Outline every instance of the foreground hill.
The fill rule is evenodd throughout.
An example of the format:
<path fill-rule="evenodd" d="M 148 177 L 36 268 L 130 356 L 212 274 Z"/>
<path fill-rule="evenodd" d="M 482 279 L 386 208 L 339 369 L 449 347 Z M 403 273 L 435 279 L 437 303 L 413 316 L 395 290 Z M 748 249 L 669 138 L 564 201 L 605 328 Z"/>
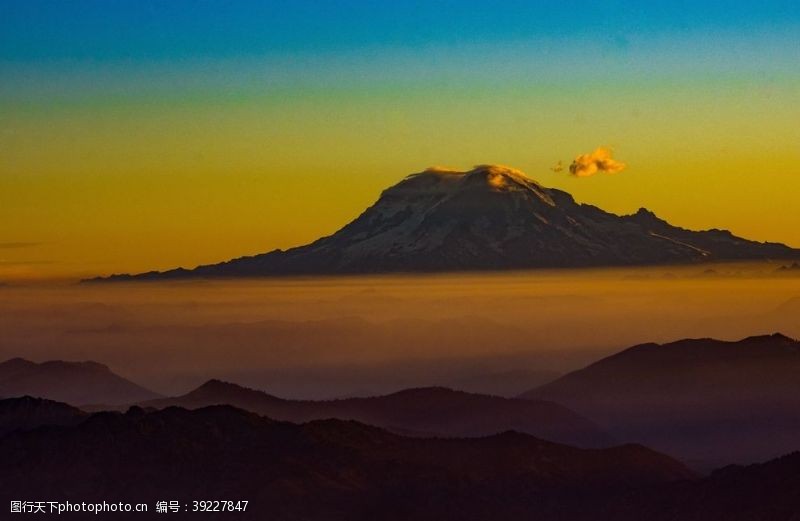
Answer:
<path fill-rule="evenodd" d="M 655 487 L 644 493 L 615 498 L 610 506 L 605 509 L 601 519 L 620 521 L 645 519 L 649 521 L 705 521 L 714 520 L 737 521 L 793 521 L 800 518 L 800 453 L 796 452 L 761 464 L 756 464 L 745 467 L 731 466 L 716 471 L 709 477 L 703 480 L 678 482 L 662 487 Z"/>
<path fill-rule="evenodd" d="M 383 396 L 321 401 L 286 400 L 262 392 L 215 380 L 212 380 L 183 396 L 141 402 L 142 407 L 164 408 L 174 406 L 192 409 L 214 405 L 226 404 L 284 421 L 299 422 L 330 418 L 356 421 L 385 428 L 401 434 L 421 436 L 473 437 L 489 435 L 511 430 L 527 433 L 543 439 L 584 447 L 598 447 L 611 445 L 611 439 L 594 424 L 566 408 L 551 402 L 504 398 L 463 392 L 442 388 L 423 388 L 407 390 Z"/>
<path fill-rule="evenodd" d="M 746 338 L 735 343 L 709 339 L 683 340 L 667 344 L 642 344 L 606 358 L 527 393 L 523 397 L 557 401 L 596 421 L 621 440 L 633 440 L 681 458 L 716 465 L 729 463 L 762 461 L 800 448 L 800 342 L 779 334 Z"/>
<path fill-rule="evenodd" d="M 16 398 L 12 398 L 0 400 L 0 436 L 16 430 L 27 430 L 46 425 L 76 425 L 86 418 L 87 414 L 76 408 L 63 403 L 27 396 Z"/>
<path fill-rule="evenodd" d="M 729 521 L 792 521 L 800 517 L 800 453 L 794 453 L 759 465 L 726 467 L 701 480 L 674 460 L 635 444 L 600 450 L 578 449 L 511 432 L 478 439 L 425 439 L 404 437 L 358 423 L 335 420 L 316 421 L 301 425 L 278 422 L 224 405 L 190 411 L 174 408 L 149 412 L 133 407 L 126 413 L 100 413 L 86 417 L 75 425 L 21 430 L 0 437 L 0 503 L 31 496 L 78 502 L 145 502 L 153 512 L 156 501 L 176 500 L 189 506 L 198 497 L 249 501 L 246 512 L 202 514 L 207 519 L 344 520 L 479 520 L 492 519 L 558 521 L 700 521 L 722 519 Z M 19 410 L 27 398 L 0 401 L 0 411 Z M 193 518 L 201 514 L 190 512 L 172 517 Z M 83 519 L 89 514 L 78 514 L 66 519 Z M 52 409 L 52 402 L 39 404 Z"/>
<path fill-rule="evenodd" d="M 559 190 L 545 188 L 516 169 L 495 165 L 483 165 L 467 172 L 433 169 L 411 175 L 383 192 L 377 202 L 353 221 L 332 235 L 306 245 L 194 268 L 129 275 L 115 275 L 105 280 L 144 280 L 165 278 L 271 276 L 306 274 L 339 274 L 519 269 L 545 267 L 620 266 L 748 259 L 800 258 L 800 251 L 781 244 L 754 242 L 737 237 L 724 230 L 692 231 L 673 226 L 643 208 L 633 215 L 617 216 L 590 205 L 576 203 L 571 195 Z"/>
<path fill-rule="evenodd" d="M 0 397 L 4 398 L 29 395 L 68 403 L 74 405 L 80 405 L 92 403 L 123 404 L 156 398 L 160 396 L 112 372 L 107 366 L 94 362 L 77 362 L 51 361 L 36 363 L 20 358 L 15 358 L 0 363 Z"/>
<path fill-rule="evenodd" d="M 149 413 L 134 407 L 126 413 L 97 413 L 75 427 L 41 428 L 33 431 L 12 433 L 0 439 L 0 502 L 32 496 L 77 501 L 151 502 L 172 499 L 189 504 L 196 499 L 249 500 L 248 512 L 231 514 L 204 513 L 203 518 L 297 520 L 415 519 L 420 520 L 539 519 L 588 519 L 592 508 L 619 494 L 694 476 L 677 461 L 640 446 L 629 445 L 605 449 L 578 449 L 511 432 L 480 439 L 425 439 L 404 437 L 358 423 L 335 420 L 316 421 L 302 425 L 278 422 L 224 405 L 190 411 L 174 407 Z"/>

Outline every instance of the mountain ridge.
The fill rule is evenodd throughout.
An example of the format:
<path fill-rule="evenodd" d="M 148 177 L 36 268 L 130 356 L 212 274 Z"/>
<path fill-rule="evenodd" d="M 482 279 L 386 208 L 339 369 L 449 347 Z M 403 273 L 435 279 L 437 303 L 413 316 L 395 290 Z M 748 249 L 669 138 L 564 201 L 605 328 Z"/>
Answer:
<path fill-rule="evenodd" d="M 92 361 L 77 362 L 58 360 L 54 360 L 38 363 L 17 357 L 0 363 L 0 397 L 4 398 L 25 396 L 26 395 L 68 403 L 75 406 L 79 406 L 102 401 L 109 404 L 119 404 L 142 400 L 158 398 L 159 394 L 149 390 L 115 373 L 106 365 Z"/>
<path fill-rule="evenodd" d="M 163 499 L 164 491 L 184 502 L 200 497 L 250 501 L 247 511 L 231 514 L 239 519 L 316 520 L 404 519 L 429 520 L 531 519 L 555 520 L 578 519 L 610 496 L 660 486 L 678 480 L 694 480 L 697 476 L 678 461 L 642 446 L 630 444 L 601 449 L 581 449 L 513 432 L 472 439 L 411 438 L 353 421 L 327 419 L 301 424 L 281 422 L 228 406 L 212 406 L 191 411 L 175 407 L 153 412 L 133 407 L 126 413 L 96 413 L 73 427 L 43 427 L 30 431 L 16 431 L 0 438 L 0 500 L 11 501 L 33 491 L 44 497 L 57 497 L 61 500 L 101 502 L 105 500 L 152 503 Z M 230 512 L 209 512 L 208 519 L 230 518 Z M 565 508 L 574 515 L 564 517 Z"/>
<path fill-rule="evenodd" d="M 311 520 L 394 519 L 436 520 L 535 519 L 545 521 L 633 520 L 649 519 L 657 521 L 724 519 L 734 521 L 790 521 L 800 512 L 800 453 L 794 452 L 764 463 L 747 466 L 728 465 L 703 478 L 670 457 L 634 443 L 603 449 L 580 449 L 509 431 L 478 439 L 424 439 L 403 437 L 379 428 L 351 421 L 319 420 L 300 425 L 280 422 L 228 406 L 214 406 L 191 411 L 175 407 L 151 412 L 134 406 L 125 413 L 96 413 L 70 425 L 43 425 L 31 430 L 19 429 L 0 437 L 0 500 L 9 502 L 34 490 L 41 495 L 74 502 L 107 500 L 154 503 L 163 499 L 164 489 L 177 499 L 222 496 L 251 503 L 245 511 L 234 514 L 241 519 Z M 208 512 L 208 519 L 228 519 L 230 512 Z M 16 409 L 17 400 L 10 406 L 0 400 L 0 410 Z"/>
<path fill-rule="evenodd" d="M 75 425 L 86 418 L 88 414 L 81 410 L 61 402 L 27 396 L 14 398 L 0 399 L 0 436 L 18 430 L 28 430 L 43 426 L 68 426 Z"/>
<path fill-rule="evenodd" d="M 612 445 L 613 439 L 587 419 L 556 403 L 540 400 L 533 401 L 484 395 L 438 387 L 411 388 L 385 395 L 327 400 L 289 400 L 213 378 L 186 394 L 177 397 L 152 400 L 138 403 L 139 407 L 161 409 L 175 406 L 191 409 L 224 404 L 233 406 L 278 420 L 299 423 L 329 418 L 357 421 L 409 436 L 478 437 L 514 430 L 552 441 L 583 447 L 602 447 Z"/>
<path fill-rule="evenodd" d="M 710 339 L 685 339 L 664 344 L 646 343 L 627 348 L 521 395 L 525 398 L 552 400 L 574 410 L 599 424 L 619 440 L 634 440 L 687 461 L 695 461 L 706 468 L 724 463 L 754 463 L 800 449 L 800 381 L 796 376 L 800 370 L 800 342 L 780 333 L 746 337 L 735 342 Z"/>

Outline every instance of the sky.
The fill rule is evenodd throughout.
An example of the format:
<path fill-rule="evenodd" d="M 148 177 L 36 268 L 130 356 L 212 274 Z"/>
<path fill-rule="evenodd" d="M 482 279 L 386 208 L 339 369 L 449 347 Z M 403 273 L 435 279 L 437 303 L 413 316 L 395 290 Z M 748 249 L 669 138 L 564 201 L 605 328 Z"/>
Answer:
<path fill-rule="evenodd" d="M 465 170 L 476 164 L 499 163 L 519 168 L 544 185 L 568 190 L 578 199 L 621 214 L 647 207 L 672 223 L 689 228 L 725 228 L 749 238 L 784 242 L 800 248 L 800 213 L 796 209 L 800 181 L 800 12 L 793 1 L 593 1 L 526 2 L 430 1 L 291 1 L 5 0 L 0 3 L 0 280 L 85 276 L 196 265 L 303 244 L 338 229 L 406 175 L 436 164 Z M 601 147 L 608 146 L 627 167 L 623 172 L 579 178 L 549 168 Z"/>

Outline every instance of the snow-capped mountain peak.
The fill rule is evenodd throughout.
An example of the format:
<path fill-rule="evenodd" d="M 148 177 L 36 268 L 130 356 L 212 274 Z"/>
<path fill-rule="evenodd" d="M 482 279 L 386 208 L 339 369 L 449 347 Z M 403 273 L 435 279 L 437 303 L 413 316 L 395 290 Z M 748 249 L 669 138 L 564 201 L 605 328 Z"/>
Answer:
<path fill-rule="evenodd" d="M 723 230 L 692 231 L 676 227 L 643 208 L 633 215 L 621 216 L 606 212 L 594 206 L 578 203 L 566 192 L 544 187 L 517 169 L 500 165 L 479 165 L 465 172 L 436 166 L 408 176 L 382 192 L 378 200 L 353 221 L 332 235 L 300 247 L 236 259 L 218 264 L 137 275 L 118 275 L 110 279 L 236 276 L 274 276 L 303 274 L 365 273 L 524 269 L 542 267 L 576 267 L 662 264 L 742 259 L 800 259 L 800 251 L 781 244 L 748 241 Z"/>

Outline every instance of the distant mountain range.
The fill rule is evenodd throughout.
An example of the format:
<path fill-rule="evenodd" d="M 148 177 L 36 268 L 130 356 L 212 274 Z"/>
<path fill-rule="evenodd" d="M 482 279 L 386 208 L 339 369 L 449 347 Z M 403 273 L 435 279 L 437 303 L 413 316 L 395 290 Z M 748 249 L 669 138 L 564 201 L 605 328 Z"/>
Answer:
<path fill-rule="evenodd" d="M 124 413 L 97 413 L 74 427 L 44 427 L 30 431 L 16 431 L 0 438 L 0 500 L 8 508 L 9 501 L 29 496 L 74 501 L 149 502 L 152 510 L 158 500 L 178 500 L 182 505 L 201 498 L 249 501 L 248 512 L 202 513 L 207 519 L 336 520 L 448 520 L 527 519 L 548 520 L 593 519 L 593 507 L 601 508 L 609 499 L 678 480 L 695 478 L 692 472 L 673 459 L 638 445 L 588 450 L 543 441 L 527 435 L 509 432 L 482 438 L 464 439 L 408 438 L 352 421 L 322 420 L 300 425 L 276 421 L 227 406 L 217 406 L 190 411 L 174 407 L 150 413 L 135 407 Z"/>
<path fill-rule="evenodd" d="M 444 388 L 425 388 L 411 389 L 383 396 L 322 401 L 286 400 L 265 393 L 216 380 L 212 380 L 189 393 L 179 397 L 158 399 L 140 403 L 143 408 L 163 408 L 173 406 L 194 409 L 213 405 L 226 404 L 267 416 L 273 419 L 301 423 L 320 419 L 333 418 L 356 421 L 385 428 L 400 434 L 416 436 L 471 437 L 487 436 L 510 430 L 533 435 L 546 440 L 583 447 L 605 447 L 613 443 L 611 438 L 591 422 L 562 406 L 551 402 L 535 400 L 511 399 L 456 391 Z"/>
<path fill-rule="evenodd" d="M 30 395 L 67 402 L 86 411 L 123 410 L 131 405 L 159 409 L 176 406 L 191 409 L 215 405 L 230 405 L 278 420 L 300 423 L 329 418 L 359 421 L 407 436 L 480 437 L 511 430 L 555 442 L 581 447 L 604 447 L 616 442 L 638 442 L 686 462 L 696 469 L 707 470 L 729 464 L 759 462 L 800 449 L 800 342 L 778 333 L 729 342 L 711 339 L 689 339 L 667 344 L 643 344 L 623 351 L 512 399 L 464 392 L 438 387 L 408 389 L 387 395 L 331 400 L 291 400 L 213 379 L 181 397 L 162 397 L 118 376 L 101 364 L 54 362 L 35 364 L 18 358 L 0 364 L 0 389 L 3 397 Z"/>
<path fill-rule="evenodd" d="M 412 389 L 384 396 L 323 401 L 287 400 L 213 379 L 183 396 L 142 400 L 124 413 L 110 411 L 91 414 L 56 401 L 27 397 L 0 399 L 0 503 L 31 494 L 74 501 L 159 501 L 168 490 L 172 500 L 189 501 L 199 497 L 249 499 L 251 511 L 240 515 L 240 519 L 313 520 L 365 519 L 464 520 L 499 519 L 653 521 L 724 519 L 728 521 L 790 521 L 800 515 L 800 426 L 800 342 L 776 333 L 731 342 L 709 339 L 689 339 L 662 345 L 652 343 L 635 346 L 546 384 L 514 400 L 435 388 Z M 53 395 L 60 383 L 67 389 L 92 388 L 97 367 L 119 379 L 101 364 L 56 362 L 62 380 L 48 382 L 46 389 Z M 0 382 L 12 381 L 38 364 L 17 359 L 0 364 Z M 606 434 L 572 409 L 595 421 L 619 440 L 637 442 L 610 448 L 576 448 L 608 445 Z M 719 469 L 701 479 L 673 457 L 696 466 Z M 765 461 L 778 454 L 787 455 L 749 466 L 729 466 L 730 461 Z"/>
<path fill-rule="evenodd" d="M 107 367 L 96 362 L 71 362 L 53 361 L 37 364 L 17 357 L 0 364 L 0 398 L 27 396 L 14 404 L 19 407 L 26 407 L 33 423 L 40 416 L 48 417 L 56 402 L 31 398 L 36 397 L 62 401 L 90 412 L 126 409 L 132 405 L 159 409 L 176 406 L 192 409 L 215 405 L 231 405 L 278 420 L 300 422 L 331 418 L 357 421 L 386 428 L 394 432 L 412 436 L 478 437 L 510 430 L 526 433 L 548 440 L 583 447 L 601 447 L 613 445 L 613 439 L 592 422 L 562 406 L 551 402 L 475 394 L 438 387 L 410 389 L 383 396 L 314 401 L 310 400 L 287 400 L 263 392 L 212 379 L 184 396 L 163 397 L 115 374 Z M 61 411 L 67 419 L 72 415 Z"/>
<path fill-rule="evenodd" d="M 112 372 L 107 366 L 94 362 L 79 362 L 51 361 L 36 363 L 20 358 L 15 358 L 0 363 L 0 398 L 17 397 L 26 395 L 64 402 L 77 406 L 101 402 L 115 405 L 135 402 L 158 398 L 160 395 L 142 387 Z"/>
<path fill-rule="evenodd" d="M 235 259 L 217 264 L 132 275 L 124 274 L 91 280 L 153 280 L 169 278 L 264 276 L 521 269 L 547 267 L 626 266 L 752 259 L 800 259 L 800 251 L 779 243 L 762 243 L 739 238 L 724 230 L 692 231 L 673 226 L 644 208 L 632 215 L 617 216 L 590 205 L 576 203 L 571 195 L 563 191 L 544 187 L 513 168 L 485 164 L 466 172 L 434 169 L 411 175 L 383 192 L 377 202 L 353 221 L 332 235 L 304 246 Z"/>
<path fill-rule="evenodd" d="M 747 463 L 761 461 L 800 449 L 800 342 L 779 334 L 745 338 L 737 343 L 708 339 L 683 340 L 667 344 L 645 344 L 633 347 L 573 372 L 523 395 L 530 398 L 551 400 L 569 407 L 595 421 L 620 440 L 638 442 L 688 461 L 711 467 L 734 462 Z"/>

